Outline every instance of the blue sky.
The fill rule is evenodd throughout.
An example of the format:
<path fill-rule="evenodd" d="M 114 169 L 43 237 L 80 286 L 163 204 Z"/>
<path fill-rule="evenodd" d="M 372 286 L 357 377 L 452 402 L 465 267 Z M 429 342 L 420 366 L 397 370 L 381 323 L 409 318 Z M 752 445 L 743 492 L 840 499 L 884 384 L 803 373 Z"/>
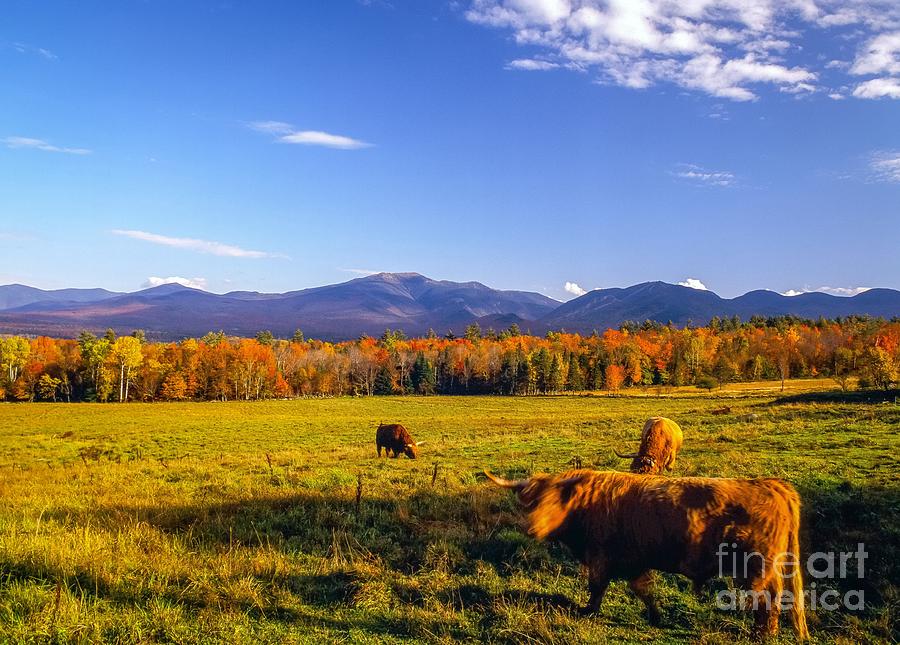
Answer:
<path fill-rule="evenodd" d="M 582 290 L 656 280 L 700 283 L 726 297 L 754 289 L 801 290 L 900 286 L 900 7 L 894 0 L 690 0 L 535 0 L 258 2 L 10 2 L 1 9 L 0 40 L 0 283 L 21 282 L 44 288 L 75 286 L 131 290 L 179 276 L 219 293 L 237 289 L 283 291 L 342 281 L 372 271 L 416 271 L 439 279 L 478 280 L 494 287 L 534 290 L 565 300 Z"/>

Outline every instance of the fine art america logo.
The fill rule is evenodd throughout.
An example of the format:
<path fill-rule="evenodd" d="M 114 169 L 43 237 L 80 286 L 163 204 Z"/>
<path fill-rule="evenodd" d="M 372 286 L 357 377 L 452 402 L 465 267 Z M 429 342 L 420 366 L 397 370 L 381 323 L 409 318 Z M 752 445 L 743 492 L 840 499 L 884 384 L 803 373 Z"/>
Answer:
<path fill-rule="evenodd" d="M 856 552 L 817 552 L 810 554 L 806 560 L 798 562 L 793 553 L 778 554 L 771 562 L 758 552 L 738 551 L 736 543 L 721 543 L 717 551 L 719 577 L 730 577 L 738 579 L 767 578 L 766 567 L 773 567 L 775 572 L 781 571 L 786 587 L 790 586 L 789 581 L 796 574 L 798 565 L 805 565 L 806 587 L 804 594 L 805 605 L 810 609 L 820 609 L 832 611 L 842 608 L 854 611 L 863 611 L 865 603 L 863 590 L 848 590 L 842 594 L 824 581 L 831 580 L 864 579 L 865 561 L 868 555 L 863 543 L 858 543 Z M 752 590 L 728 589 L 719 591 L 716 595 L 716 604 L 720 609 L 731 610 L 746 608 L 771 607 L 777 602 L 780 609 L 786 610 L 794 605 L 794 594 L 788 589 L 784 589 L 778 598 L 772 598 L 770 590 Z"/>

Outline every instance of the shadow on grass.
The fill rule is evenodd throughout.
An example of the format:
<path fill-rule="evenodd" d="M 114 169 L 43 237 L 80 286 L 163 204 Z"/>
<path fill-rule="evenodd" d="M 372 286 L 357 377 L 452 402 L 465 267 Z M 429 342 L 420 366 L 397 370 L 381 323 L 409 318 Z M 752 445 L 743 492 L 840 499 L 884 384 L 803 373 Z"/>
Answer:
<path fill-rule="evenodd" d="M 309 625 L 331 623 L 334 629 L 358 629 L 401 635 L 448 628 L 423 617 L 420 625 L 393 618 L 396 612 L 372 610 L 367 620 L 339 617 L 365 601 L 366 583 L 379 582 L 392 571 L 410 574 L 439 569 L 461 575 L 474 574 L 478 561 L 492 564 L 499 575 L 528 574 L 565 561 L 565 575 L 578 575 L 577 567 L 560 547 L 540 545 L 524 535 L 519 525 L 520 514 L 510 497 L 478 488 L 457 493 L 424 488 L 404 497 L 363 497 L 358 506 L 351 492 L 303 490 L 227 502 L 200 501 L 186 505 L 105 506 L 87 511 L 58 510 L 44 516 L 71 527 L 89 526 L 114 532 L 143 523 L 175 537 L 196 551 L 225 552 L 236 546 L 271 548 L 292 555 L 317 556 L 329 564 L 322 571 L 301 575 L 259 574 L 259 583 L 276 585 L 300 598 L 304 605 L 287 607 L 273 600 L 263 609 L 239 598 L 225 598 L 224 603 L 254 617 Z M 864 576 L 832 579 L 826 583 L 842 591 L 864 590 L 868 611 L 884 612 L 896 601 L 896 580 L 900 579 L 900 487 L 860 486 L 820 477 L 795 482 L 804 502 L 803 552 L 854 552 L 862 542 L 868 552 Z M 77 571 L 63 582 L 72 592 L 98 596 L 121 604 L 140 605 L 159 597 L 182 606 L 200 608 L 222 606 L 222 597 L 190 592 L 192 580 L 172 579 L 159 591 L 129 589 L 126 582 L 108 583 L 91 572 Z M 495 594 L 476 584 L 464 584 L 437 598 L 458 609 L 474 609 L 490 618 L 498 601 L 522 602 L 546 609 L 573 610 L 573 601 L 563 595 L 510 591 Z M 55 586 L 54 574 L 37 563 L 0 560 L 0 569 L 10 580 L 35 580 Z M 387 581 L 387 606 L 424 607 L 427 603 L 419 590 Z"/>
<path fill-rule="evenodd" d="M 527 603 L 535 605 L 542 610 L 556 609 L 575 612 L 581 607 L 567 596 L 560 594 L 548 594 L 530 591 L 509 590 L 498 593 L 492 593 L 483 587 L 471 584 L 463 584 L 441 595 L 446 604 L 453 606 L 455 610 L 476 609 L 481 613 L 490 612 L 492 607 L 499 601 L 517 603 Z"/>
<path fill-rule="evenodd" d="M 874 404 L 887 402 L 892 404 L 900 399 L 900 388 L 891 390 L 858 390 L 846 392 L 836 391 L 814 392 L 807 392 L 779 397 L 770 402 L 760 404 L 764 406 L 774 406 L 797 403 L 867 403 Z"/>
<path fill-rule="evenodd" d="M 232 501 L 203 501 L 181 505 L 107 505 L 91 509 L 59 509 L 45 513 L 44 517 L 68 527 L 87 526 L 112 531 L 144 524 L 181 539 L 194 547 L 216 550 L 238 546 L 274 548 L 288 554 L 302 554 L 324 558 L 336 566 L 374 562 L 402 573 L 413 573 L 438 561 L 455 570 L 466 570 L 478 559 L 500 567 L 527 547 L 533 551 L 521 564 L 538 566 L 544 562 L 546 553 L 535 551 L 536 543 L 519 531 L 520 517 L 512 498 L 487 489 L 450 493 L 428 488 L 415 491 L 402 498 L 363 496 L 358 505 L 351 490 L 347 493 L 310 490 L 297 490 Z"/>

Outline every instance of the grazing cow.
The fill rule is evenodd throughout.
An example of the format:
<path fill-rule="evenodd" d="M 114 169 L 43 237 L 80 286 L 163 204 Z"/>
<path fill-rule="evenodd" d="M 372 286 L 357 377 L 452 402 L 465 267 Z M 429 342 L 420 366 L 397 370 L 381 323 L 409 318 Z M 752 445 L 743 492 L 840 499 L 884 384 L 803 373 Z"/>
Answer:
<path fill-rule="evenodd" d="M 779 608 L 790 604 L 793 624 L 799 639 L 807 638 L 798 542 L 800 498 L 790 485 L 779 479 L 669 478 L 628 473 L 574 470 L 558 475 L 539 474 L 525 480 L 509 481 L 484 471 L 490 480 L 499 486 L 514 490 L 527 512 L 528 531 L 539 540 L 551 539 L 565 544 L 588 571 L 590 599 L 582 614 L 598 612 L 605 591 L 611 579 L 628 579 L 631 590 L 645 603 L 651 623 L 659 622 L 659 612 L 650 592 L 651 570 L 682 574 L 692 580 L 696 591 L 711 577 L 729 575 L 758 602 L 755 607 L 755 633 L 759 636 L 777 633 Z"/>
<path fill-rule="evenodd" d="M 383 447 L 385 450 L 385 456 L 389 456 L 392 451 L 395 459 L 401 454 L 405 454 L 411 459 L 416 459 L 418 455 L 418 446 L 424 443 L 425 441 L 415 442 L 405 427 L 400 424 L 380 424 L 376 432 L 376 445 L 379 458 Z"/>
<path fill-rule="evenodd" d="M 633 460 L 630 469 L 633 473 L 650 474 L 659 474 L 663 469 L 671 470 L 674 465 L 677 454 L 683 444 L 683 434 L 679 426 L 672 420 L 662 417 L 652 417 L 645 423 L 638 452 L 629 454 L 615 453 L 619 458 L 629 458 Z"/>

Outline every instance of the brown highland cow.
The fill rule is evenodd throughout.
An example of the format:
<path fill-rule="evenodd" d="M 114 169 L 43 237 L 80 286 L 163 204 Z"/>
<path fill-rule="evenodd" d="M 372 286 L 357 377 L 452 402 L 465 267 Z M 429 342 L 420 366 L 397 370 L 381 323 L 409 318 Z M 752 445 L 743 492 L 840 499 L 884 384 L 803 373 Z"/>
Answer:
<path fill-rule="evenodd" d="M 383 447 L 385 450 L 385 455 L 389 456 L 392 451 L 395 459 L 401 454 L 405 454 L 411 459 L 416 459 L 418 455 L 418 446 L 424 443 L 425 441 L 415 442 L 405 427 L 400 424 L 380 424 L 376 432 L 376 445 L 379 458 Z"/>
<path fill-rule="evenodd" d="M 658 474 L 664 470 L 671 470 L 674 465 L 677 454 L 683 444 L 683 434 L 679 426 L 672 420 L 662 417 L 652 417 L 645 423 L 638 452 L 629 454 L 615 453 L 618 457 L 632 459 L 630 470 L 635 473 L 646 474 Z"/>
<path fill-rule="evenodd" d="M 529 532 L 539 540 L 551 539 L 565 544 L 587 569 L 590 599 L 582 613 L 598 612 L 608 583 L 614 579 L 628 580 L 631 589 L 645 603 L 651 622 L 659 621 L 659 612 L 650 591 L 652 570 L 686 575 L 698 590 L 705 581 L 717 576 L 734 577 L 737 586 L 756 599 L 754 610 L 756 636 L 777 634 L 779 608 L 790 606 L 793 624 L 799 639 L 807 638 L 798 538 L 800 498 L 790 485 L 779 479 L 671 478 L 624 473 L 575 470 L 557 475 L 539 474 L 525 480 L 509 481 L 485 472 L 494 484 L 514 490 L 527 513 Z"/>

